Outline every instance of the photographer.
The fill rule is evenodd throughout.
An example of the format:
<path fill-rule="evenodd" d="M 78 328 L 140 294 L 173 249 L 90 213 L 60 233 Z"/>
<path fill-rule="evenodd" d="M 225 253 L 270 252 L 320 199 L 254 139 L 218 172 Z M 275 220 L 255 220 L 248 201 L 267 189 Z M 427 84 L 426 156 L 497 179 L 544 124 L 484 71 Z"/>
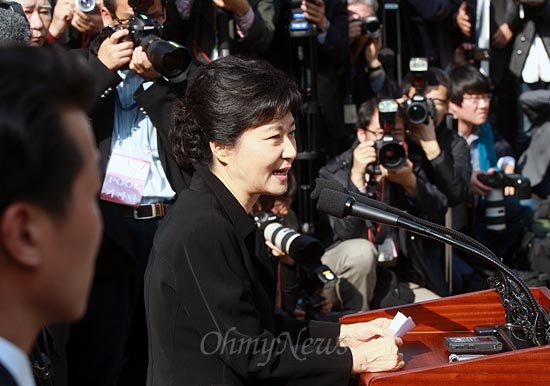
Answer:
<path fill-rule="evenodd" d="M 515 172 L 515 160 L 511 154 L 510 146 L 494 135 L 493 130 L 488 120 L 491 97 L 489 80 L 473 66 L 463 66 L 453 69 L 450 74 L 451 88 L 449 110 L 458 121 L 458 132 L 469 144 L 472 165 L 471 184 L 471 192 L 477 200 L 472 230 L 474 237 L 481 241 L 507 263 L 511 263 L 514 247 L 522 238 L 524 234 L 531 226 L 533 219 L 533 212 L 529 207 L 521 205 L 514 193 L 514 186 L 494 187 L 482 182 L 486 174 L 492 175 L 497 169 L 508 175 Z M 501 217 L 500 212 L 494 213 L 485 211 L 490 195 L 500 193 L 500 205 L 505 211 L 505 218 Z M 491 204 L 490 208 L 495 207 L 496 198 L 491 198 Z M 497 152 L 498 147 L 509 150 Z M 502 222 L 495 224 L 495 219 Z M 495 230 L 498 224 L 500 230 Z M 497 153 L 500 157 L 497 161 Z"/>
<path fill-rule="evenodd" d="M 448 93 L 450 89 L 450 82 L 448 77 L 441 69 L 434 67 L 429 67 L 427 71 L 411 72 L 404 77 L 402 87 L 404 98 L 403 104 L 408 107 L 408 112 L 419 114 L 409 102 L 415 100 L 415 95 L 419 96 L 417 103 L 421 104 L 428 114 L 418 122 L 418 117 L 414 117 L 416 122 L 411 122 L 410 118 L 406 120 L 409 142 L 409 152 L 418 155 L 418 159 L 413 158 L 415 163 L 423 163 L 428 178 L 447 198 L 449 207 L 463 207 L 469 198 L 471 167 L 468 145 L 464 139 L 459 136 L 450 121 L 451 117 L 448 113 Z M 471 267 L 457 256 L 452 260 L 453 270 L 453 293 L 465 293 L 464 278 L 472 272 Z M 466 219 L 462 216 L 453 216 L 453 229 L 462 230 L 466 225 Z"/>
<path fill-rule="evenodd" d="M 172 39 L 188 47 L 193 49 L 194 58 L 205 63 L 230 53 L 251 56 L 257 56 L 262 54 L 269 48 L 275 31 L 275 13 L 273 0 L 175 0 L 167 3 L 167 20 L 165 24 L 167 35 Z"/>
<path fill-rule="evenodd" d="M 52 17 L 52 21 L 49 27 L 46 39 L 49 42 L 57 42 L 75 48 L 82 48 L 87 47 L 91 38 L 99 33 L 103 26 L 100 10 L 102 6 L 102 0 L 87 0 L 81 1 L 82 6 L 77 6 L 74 0 L 58 0 L 55 4 Z M 85 8 L 86 5 L 95 5 L 92 9 Z"/>
<path fill-rule="evenodd" d="M 379 58 L 382 42 L 382 26 L 377 18 L 378 2 L 374 0 L 354 0 L 348 2 L 349 41 L 350 49 L 347 85 L 348 93 L 351 93 L 353 103 L 358 106 L 368 99 L 376 95 L 394 96 L 396 91 L 396 85 L 387 75 Z"/>
<path fill-rule="evenodd" d="M 311 121 L 315 123 L 315 127 L 303 127 L 315 131 L 319 139 L 316 150 L 323 149 L 330 155 L 336 155 L 349 145 L 349 136 L 344 125 L 345 69 L 348 57 L 348 19 L 345 0 L 281 0 L 281 10 L 273 42 L 268 53 L 268 60 L 277 67 L 294 76 L 307 97 L 306 102 L 315 97 L 318 107 L 314 112 L 315 116 Z M 306 36 L 293 36 L 291 32 L 292 21 L 295 14 L 300 14 L 307 22 L 307 32 L 302 30 Z M 310 84 L 315 77 L 317 81 L 316 85 Z M 301 143 L 306 149 L 309 144 Z M 303 18 L 297 23 L 303 25 Z M 312 95 L 315 89 L 317 95 Z M 311 112 L 305 111 L 305 115 Z"/>
<path fill-rule="evenodd" d="M 410 147 L 419 147 L 417 154 L 422 155 L 422 161 L 427 167 L 426 171 L 430 180 L 447 196 L 449 206 L 453 207 L 467 200 L 469 192 L 469 183 L 471 171 L 470 158 L 466 141 L 460 138 L 449 122 L 448 109 L 448 94 L 450 87 L 450 82 L 447 75 L 437 67 L 431 67 L 426 71 L 419 74 L 408 73 L 403 80 L 402 92 L 404 96 L 403 103 L 413 98 L 415 94 L 421 95 L 426 102 L 428 115 L 426 120 L 415 124 L 409 119 L 405 120 L 409 138 L 411 139 Z M 419 76 L 421 85 L 413 85 L 413 78 Z"/>
<path fill-rule="evenodd" d="M 69 384 L 98 386 L 115 384 L 120 377 L 119 384 L 141 385 L 145 383 L 145 365 L 147 358 L 147 344 L 143 300 L 143 277 L 153 238 L 159 222 L 168 212 L 177 192 L 187 186 L 188 176 L 175 162 L 168 138 L 169 121 L 174 99 L 186 88 L 189 62 L 181 62 L 181 68 L 171 68 L 162 59 L 169 55 L 185 55 L 181 48 L 165 42 L 150 32 L 161 33 L 159 26 L 165 19 L 165 4 L 160 0 L 149 1 L 145 10 L 137 0 L 129 4 L 127 0 L 105 0 L 101 12 L 105 28 L 88 50 L 79 50 L 86 56 L 94 74 L 98 91 L 94 107 L 90 113 L 96 140 L 100 149 L 103 175 L 103 187 L 100 201 L 105 227 L 87 313 L 82 321 L 72 326 L 68 348 Z M 127 190 L 118 187 L 121 182 L 128 188 L 128 181 L 134 181 Z M 178 51 L 166 52 L 166 45 Z M 126 366 L 120 373 L 124 361 Z"/>
<path fill-rule="evenodd" d="M 379 158 L 374 144 L 385 136 L 384 129 L 388 125 L 381 123 L 377 99 L 374 98 L 362 104 L 359 113 L 359 118 L 356 141 L 350 149 L 329 162 L 319 173 L 321 178 L 338 181 L 351 192 L 369 196 L 428 220 L 442 223 L 444 214 L 447 208 L 447 200 L 444 194 L 428 181 L 425 169 L 421 163 L 413 163 L 410 159 L 414 154 L 402 155 L 397 165 L 390 170 L 380 163 L 378 172 L 375 166 L 377 162 L 384 163 Z M 416 282 L 433 291 L 442 294 L 447 292 L 440 276 L 440 270 L 434 270 L 430 267 L 440 261 L 439 249 L 418 236 L 414 237 L 396 229 L 355 218 L 338 219 L 330 216 L 330 223 L 333 231 L 334 241 L 368 237 L 378 248 L 378 252 L 397 265 L 395 269 L 401 274 L 403 279 Z M 398 115 L 391 133 L 395 141 L 403 144 L 405 137 L 403 120 Z M 393 113 L 395 117 L 396 107 Z"/>

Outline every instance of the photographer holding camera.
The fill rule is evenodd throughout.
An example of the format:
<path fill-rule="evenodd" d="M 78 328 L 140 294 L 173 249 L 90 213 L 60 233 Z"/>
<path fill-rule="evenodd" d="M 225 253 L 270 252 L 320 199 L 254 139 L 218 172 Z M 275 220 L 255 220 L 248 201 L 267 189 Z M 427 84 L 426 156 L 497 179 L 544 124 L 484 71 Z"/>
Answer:
<path fill-rule="evenodd" d="M 417 155 L 418 159 L 413 158 L 413 162 L 422 163 L 425 167 L 428 178 L 446 196 L 449 207 L 463 206 L 469 197 L 471 168 L 470 157 L 466 141 L 457 134 L 448 111 L 448 95 L 450 88 L 450 81 L 447 75 L 440 69 L 436 67 L 427 67 L 427 61 L 417 57 L 417 59 L 411 59 L 411 72 L 403 78 L 402 93 L 404 97 L 403 106 L 406 112 L 406 125 L 408 130 L 409 146 L 410 152 Z M 453 269 L 453 293 L 461 293 L 465 291 L 463 278 L 471 273 L 472 269 L 458 257 L 452 259 Z M 461 216 L 454 216 L 453 221 L 453 228 L 461 230 L 466 226 L 466 220 Z M 443 260 L 439 265 L 443 268 Z"/>
<path fill-rule="evenodd" d="M 102 0 L 58 0 L 55 4 L 53 11 L 52 20 L 46 38 L 47 42 L 58 42 L 74 48 L 83 48 L 88 46 L 90 39 L 99 33 L 103 26 L 100 10 L 102 6 Z"/>
<path fill-rule="evenodd" d="M 472 165 L 471 184 L 471 192 L 477 200 L 472 229 L 473 236 L 481 241 L 499 257 L 509 264 L 515 245 L 520 242 L 524 234 L 531 226 L 533 219 L 533 212 L 531 208 L 521 205 L 514 192 L 516 185 L 500 186 L 489 181 L 503 176 L 495 171 L 499 170 L 508 175 L 514 173 L 515 163 L 509 144 L 499 137 L 495 136 L 488 119 L 491 97 L 489 79 L 473 66 L 461 66 L 453 69 L 450 74 L 451 88 L 449 110 L 458 121 L 458 132 L 469 144 Z"/>
<path fill-rule="evenodd" d="M 161 40 L 161 25 L 165 17 L 165 4 L 162 0 L 136 1 L 120 0 L 105 0 L 101 12 L 105 28 L 88 50 L 79 50 L 86 56 L 95 76 L 98 93 L 95 104 L 90 113 L 96 140 L 100 149 L 103 175 L 103 187 L 100 201 L 105 227 L 87 312 L 83 320 L 71 326 L 68 350 L 69 384 L 98 386 L 119 383 L 137 385 L 145 383 L 145 365 L 147 358 L 147 343 L 143 299 L 143 276 L 158 223 L 166 214 L 178 191 L 186 187 L 189 177 L 175 162 L 168 138 L 170 117 L 175 97 L 185 90 L 187 74 L 193 70 L 186 48 Z M 120 375 L 123 361 L 130 370 Z M 132 379 L 124 379 L 128 373 Z"/>
<path fill-rule="evenodd" d="M 347 84 L 348 91 L 351 95 L 353 103 L 358 106 L 375 95 L 379 95 L 382 91 L 383 95 L 395 95 L 395 83 L 388 77 L 379 58 L 382 42 L 381 25 L 377 17 L 378 2 L 374 0 L 353 0 L 348 2 L 349 41 L 350 49 Z"/>
<path fill-rule="evenodd" d="M 393 100 L 394 108 L 380 114 L 381 109 L 386 103 L 379 104 L 377 100 L 373 98 L 362 104 L 359 110 L 359 118 L 356 141 L 350 149 L 330 161 L 318 172 L 321 178 L 337 181 L 351 192 L 366 195 L 431 221 L 442 223 L 444 214 L 447 208 L 447 198 L 436 186 L 429 182 L 424 165 L 412 162 L 411 158 L 414 154 L 403 152 L 389 151 L 381 158 L 375 144 L 392 133 L 392 147 L 397 150 L 399 142 L 404 150 L 405 133 L 403 120 L 397 113 L 397 104 Z M 329 220 L 332 228 L 334 241 L 356 238 L 367 238 L 378 247 L 378 260 L 391 265 L 397 264 L 396 270 L 401 273 L 402 277 L 415 282 L 437 293 L 445 294 L 445 287 L 438 271 L 432 269 L 431 265 L 439 258 L 438 249 L 419 236 L 412 237 L 404 232 L 393 228 L 355 218 L 338 219 L 330 216 Z M 386 116 L 393 114 L 394 123 L 388 124 L 391 119 Z M 379 167 L 371 167 L 378 163 Z"/>

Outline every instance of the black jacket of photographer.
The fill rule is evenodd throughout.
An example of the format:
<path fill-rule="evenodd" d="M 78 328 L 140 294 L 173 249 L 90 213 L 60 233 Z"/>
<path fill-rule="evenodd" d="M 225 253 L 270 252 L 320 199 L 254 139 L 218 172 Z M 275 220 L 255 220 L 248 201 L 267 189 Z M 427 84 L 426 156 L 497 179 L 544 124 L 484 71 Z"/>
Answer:
<path fill-rule="evenodd" d="M 184 171 L 177 165 L 173 157 L 170 142 L 168 138 L 173 102 L 176 96 L 183 92 L 187 85 L 187 79 L 177 83 L 172 83 L 160 76 L 146 91 L 140 86 L 135 93 L 134 98 L 140 108 L 148 115 L 156 129 L 159 155 L 163 169 L 172 188 L 176 193 L 188 186 L 190 179 L 190 171 Z M 95 105 L 89 113 L 94 133 L 101 155 L 100 166 L 102 171 L 106 170 L 111 151 L 112 138 L 115 112 L 115 88 L 122 80 L 116 70 L 110 70 L 95 56 L 100 43 L 97 39 L 89 50 L 85 49 L 74 51 L 86 57 L 94 75 L 97 87 L 98 93 Z M 99 200 L 104 222 L 104 235 L 100 251 L 96 263 L 96 275 L 125 275 L 135 270 L 135 255 L 134 246 L 126 227 L 122 225 L 122 218 L 119 211 L 119 205 L 103 200 Z M 191 78 L 196 66 L 192 63 L 187 78 Z"/>
<path fill-rule="evenodd" d="M 199 48 L 209 57 L 216 45 L 217 29 L 216 11 L 212 1 L 194 0 L 189 18 L 184 20 L 176 8 L 175 1 L 168 1 L 166 7 L 167 17 L 164 27 L 166 37 L 187 47 L 194 53 L 197 60 L 201 60 L 201 55 L 197 55 Z M 248 0 L 249 5 L 255 14 L 253 22 L 246 36 L 242 38 L 238 36 L 236 31 L 229 31 L 230 36 L 235 36 L 229 40 L 231 54 L 237 54 L 251 56 L 257 56 L 265 52 L 269 47 L 273 38 L 275 30 L 274 20 L 275 16 L 275 11 L 270 1 L 262 0 Z M 230 19 L 231 15 L 226 12 L 226 16 Z M 234 26 L 237 23 L 229 23 Z"/>
<path fill-rule="evenodd" d="M 434 250 L 431 240 L 416 236 L 402 230 L 385 226 L 377 227 L 377 224 L 354 217 L 349 217 L 341 219 L 329 216 L 329 220 L 333 233 L 333 242 L 346 240 L 354 238 L 366 238 L 369 230 L 373 233 L 375 243 L 382 243 L 385 238 L 389 237 L 397 244 L 399 257 L 398 262 L 406 272 L 413 268 L 415 281 L 435 291 L 437 287 L 432 273 L 424 260 L 427 256 L 427 248 Z M 408 158 L 413 162 L 413 171 L 417 180 L 417 196 L 413 198 L 409 197 L 401 185 L 388 181 L 384 181 L 384 190 L 381 201 L 429 221 L 443 224 L 448 203 L 447 197 L 429 180 L 427 171 L 431 166 L 426 164 L 425 156 L 413 147 L 409 152 Z M 358 144 L 357 140 L 350 149 L 336 157 L 319 170 L 319 177 L 339 182 L 351 192 L 362 194 L 352 182 L 350 178 L 353 159 L 353 151 Z M 380 196 L 380 183 L 368 186 L 366 195 L 373 197 Z"/>
<path fill-rule="evenodd" d="M 313 38 L 316 44 L 317 61 L 317 99 L 320 107 L 319 111 L 320 121 L 318 125 L 318 147 L 325 148 L 328 154 L 333 156 L 339 153 L 349 145 L 349 135 L 346 131 L 344 120 L 345 74 L 349 51 L 348 36 L 348 24 L 347 3 L 343 0 L 324 0 L 325 6 L 325 16 L 331 25 L 326 32 L 324 43 L 319 43 L 317 37 Z M 290 37 L 288 27 L 290 16 L 289 1 L 281 1 L 281 12 L 273 41 L 268 53 L 267 58 L 270 62 L 284 71 L 295 76 L 301 87 L 304 82 L 300 73 L 299 62 L 297 58 L 298 43 L 300 42 L 304 48 L 306 64 L 310 64 L 308 59 L 309 45 L 307 38 L 300 38 Z M 309 146 L 304 144 L 305 149 L 316 150 Z"/>

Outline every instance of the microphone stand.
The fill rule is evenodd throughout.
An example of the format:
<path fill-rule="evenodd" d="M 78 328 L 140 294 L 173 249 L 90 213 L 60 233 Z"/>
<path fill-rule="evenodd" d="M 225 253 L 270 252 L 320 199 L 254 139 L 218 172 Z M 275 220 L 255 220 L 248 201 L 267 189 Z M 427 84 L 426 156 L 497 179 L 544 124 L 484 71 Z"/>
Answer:
<path fill-rule="evenodd" d="M 489 283 L 498 293 L 501 303 L 505 310 L 506 322 L 522 328 L 527 338 L 535 345 L 544 345 L 550 343 L 550 318 L 539 304 L 527 286 L 517 274 L 503 263 L 490 251 L 484 245 L 481 249 L 478 242 L 461 233 L 415 217 L 409 214 L 403 216 L 391 212 L 405 213 L 389 206 L 387 210 L 376 209 L 364 203 L 360 203 L 351 195 L 328 189 L 323 189 L 320 194 L 317 209 L 337 217 L 352 216 L 383 223 L 410 231 L 450 245 L 465 252 L 478 257 L 496 269 L 498 274 L 489 279 Z"/>

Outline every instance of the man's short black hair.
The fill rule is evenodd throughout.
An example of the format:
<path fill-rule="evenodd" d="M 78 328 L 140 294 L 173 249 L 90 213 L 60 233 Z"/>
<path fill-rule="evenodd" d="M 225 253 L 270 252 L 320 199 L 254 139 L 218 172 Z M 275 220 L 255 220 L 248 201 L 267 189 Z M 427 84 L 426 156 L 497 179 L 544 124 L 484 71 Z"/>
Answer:
<path fill-rule="evenodd" d="M 63 125 L 61 113 L 68 108 L 88 109 L 93 101 L 92 79 L 87 64 L 61 49 L 49 46 L 40 48 L 22 47 L 0 48 L 0 125 L 0 215 L 6 207 L 16 201 L 25 201 L 38 205 L 53 214 L 61 216 L 65 213 L 66 206 L 73 183 L 84 162 L 81 152 L 71 133 Z"/>
<path fill-rule="evenodd" d="M 448 76 L 444 71 L 437 67 L 429 67 L 424 76 L 426 82 L 426 86 L 436 86 L 441 85 L 447 89 L 447 95 L 449 95 L 452 86 L 450 80 Z M 408 95 L 410 90 L 412 86 L 412 73 L 409 72 L 402 80 L 402 95 Z"/>
<path fill-rule="evenodd" d="M 489 79 L 484 75 L 475 67 L 471 65 L 462 65 L 464 66 L 459 66 L 452 69 L 449 76 L 452 84 L 452 88 L 449 97 L 450 101 L 458 105 L 462 103 L 464 94 L 489 94 L 491 91 L 491 87 Z"/>

